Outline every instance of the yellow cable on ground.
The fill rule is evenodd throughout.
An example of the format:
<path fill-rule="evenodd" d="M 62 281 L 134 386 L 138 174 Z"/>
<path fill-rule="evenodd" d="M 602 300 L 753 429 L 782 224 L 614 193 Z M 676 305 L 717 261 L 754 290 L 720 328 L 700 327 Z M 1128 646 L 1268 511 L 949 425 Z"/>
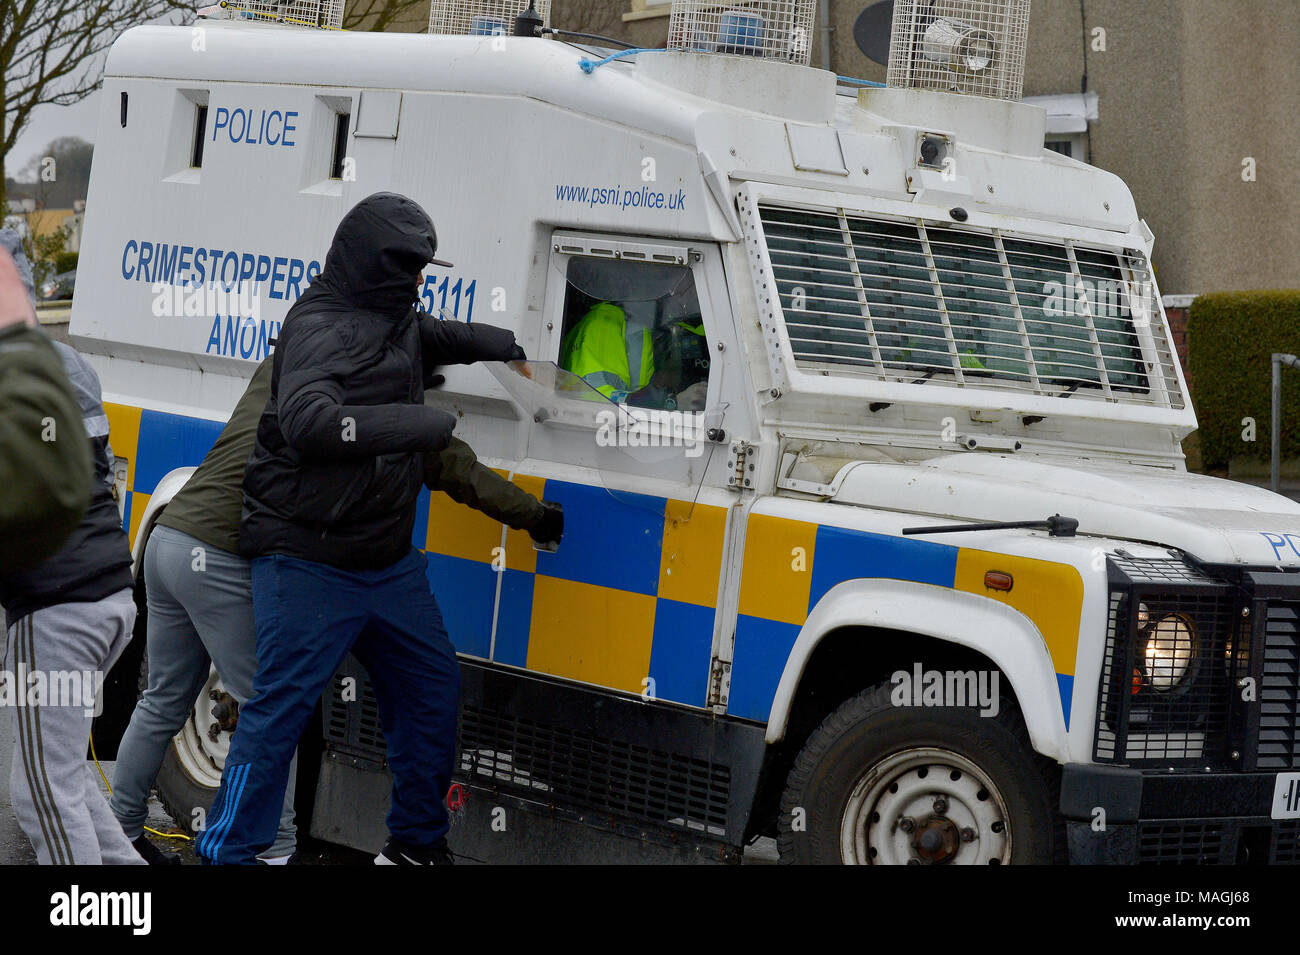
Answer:
<path fill-rule="evenodd" d="M 112 794 L 112 787 L 97 758 L 94 745 L 92 732 L 90 739 L 90 749 L 93 760 L 100 775 L 109 791 L 110 797 Z M 145 831 L 163 838 L 176 839 L 187 841 L 193 841 L 193 837 L 180 833 L 164 833 L 145 826 Z"/>

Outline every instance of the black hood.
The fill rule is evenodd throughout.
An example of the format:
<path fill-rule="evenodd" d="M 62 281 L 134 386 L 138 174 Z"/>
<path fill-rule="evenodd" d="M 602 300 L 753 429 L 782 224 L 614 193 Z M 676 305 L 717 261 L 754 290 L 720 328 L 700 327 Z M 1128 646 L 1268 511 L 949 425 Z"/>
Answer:
<path fill-rule="evenodd" d="M 413 200 L 395 193 L 376 193 L 360 201 L 343 218 L 338 226 L 321 273 L 312 284 L 358 308 L 402 316 L 413 306 L 417 296 L 416 278 L 435 255 L 437 244 L 434 226 L 428 214 Z"/>

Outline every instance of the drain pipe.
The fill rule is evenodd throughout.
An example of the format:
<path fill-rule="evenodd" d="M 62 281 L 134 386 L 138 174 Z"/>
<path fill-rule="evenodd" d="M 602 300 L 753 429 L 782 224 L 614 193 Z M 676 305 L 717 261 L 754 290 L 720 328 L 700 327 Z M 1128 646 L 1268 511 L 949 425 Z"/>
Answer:
<path fill-rule="evenodd" d="M 831 65 L 831 29 L 829 8 L 832 0 L 820 0 L 819 6 L 819 26 L 822 57 L 822 69 L 833 72 Z"/>
<path fill-rule="evenodd" d="M 1275 493 L 1280 493 L 1281 387 L 1281 368 L 1283 364 L 1293 368 L 1300 368 L 1300 360 L 1293 354 L 1273 353 L 1271 357 L 1272 375 L 1271 424 L 1271 490 Z"/>

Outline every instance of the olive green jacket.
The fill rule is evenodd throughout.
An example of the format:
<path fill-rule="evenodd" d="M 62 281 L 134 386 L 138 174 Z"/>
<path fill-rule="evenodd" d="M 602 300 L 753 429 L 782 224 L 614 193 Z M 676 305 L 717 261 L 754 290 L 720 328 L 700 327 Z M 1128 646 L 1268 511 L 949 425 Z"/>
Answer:
<path fill-rule="evenodd" d="M 41 331 L 20 324 L 0 331 L 0 575 L 28 569 L 53 554 L 79 524 L 89 504 L 92 486 L 91 449 L 82 420 L 82 413 L 58 353 Z"/>

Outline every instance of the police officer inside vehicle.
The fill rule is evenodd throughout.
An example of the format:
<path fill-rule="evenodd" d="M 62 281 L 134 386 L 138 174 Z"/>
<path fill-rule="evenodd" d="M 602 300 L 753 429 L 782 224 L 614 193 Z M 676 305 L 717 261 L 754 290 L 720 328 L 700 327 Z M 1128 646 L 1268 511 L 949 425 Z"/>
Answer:
<path fill-rule="evenodd" d="M 710 362 L 707 339 L 694 286 L 688 283 L 682 288 L 655 301 L 597 300 L 564 337 L 561 353 L 560 367 L 580 377 L 612 401 L 642 408 L 691 411 L 704 410 Z"/>

